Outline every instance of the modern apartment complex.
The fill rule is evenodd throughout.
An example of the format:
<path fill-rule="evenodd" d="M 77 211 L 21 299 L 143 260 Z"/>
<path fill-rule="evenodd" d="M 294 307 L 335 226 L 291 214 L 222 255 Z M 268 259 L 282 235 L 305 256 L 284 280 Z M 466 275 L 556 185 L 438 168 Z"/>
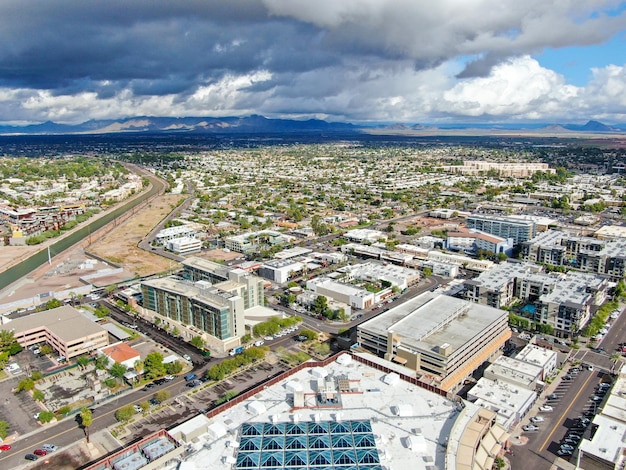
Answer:
<path fill-rule="evenodd" d="M 467 218 L 466 225 L 468 229 L 473 229 L 488 233 L 506 239 L 513 238 L 514 244 L 518 244 L 531 239 L 536 235 L 536 228 L 534 222 L 529 220 L 523 220 L 514 218 L 477 214 L 473 214 Z"/>
<path fill-rule="evenodd" d="M 598 275 L 571 271 L 567 273 L 544 273 L 542 266 L 526 263 L 509 262 L 497 265 L 491 270 L 464 282 L 466 290 L 466 299 L 496 308 L 501 308 L 508 305 L 515 299 L 522 299 L 526 304 L 523 310 L 531 320 L 550 325 L 555 329 L 555 334 L 559 337 L 567 338 L 577 333 L 590 319 L 593 307 L 601 304 L 606 298 L 609 284 L 607 279 Z"/>
<path fill-rule="evenodd" d="M 208 345 L 219 351 L 225 351 L 239 343 L 239 338 L 245 334 L 244 310 L 264 304 L 264 291 L 262 279 L 241 269 L 228 269 L 221 265 L 197 258 L 191 258 L 183 262 L 184 268 L 183 277 L 174 276 L 142 282 L 143 307 L 160 318 L 165 323 L 173 319 L 172 325 L 178 328 L 189 327 L 193 334 L 200 334 Z"/>
<path fill-rule="evenodd" d="M 443 295 L 427 292 L 359 325 L 357 335 L 360 346 L 388 359 L 415 370 L 422 381 L 429 382 L 445 391 L 454 391 L 485 361 L 493 360 L 500 355 L 505 342 L 512 335 L 508 325 L 508 312 Z"/>
<path fill-rule="evenodd" d="M 562 231 L 551 230 L 543 233 L 536 237 L 521 244 L 521 255 L 524 260 L 532 262 L 548 264 L 558 266 L 563 266 L 603 275 L 614 281 L 618 281 L 626 276 L 626 239 L 619 238 L 612 240 L 606 240 L 589 237 L 574 236 Z"/>

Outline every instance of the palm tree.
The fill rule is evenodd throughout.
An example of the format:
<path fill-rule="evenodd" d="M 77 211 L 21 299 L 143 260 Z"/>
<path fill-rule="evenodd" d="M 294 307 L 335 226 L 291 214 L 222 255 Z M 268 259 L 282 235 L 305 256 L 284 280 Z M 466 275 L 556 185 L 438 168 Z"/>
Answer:
<path fill-rule="evenodd" d="M 87 442 L 90 443 L 89 436 L 89 427 L 92 424 L 93 418 L 91 410 L 87 408 L 83 408 L 80 412 L 79 416 L 80 418 L 80 427 L 82 427 L 85 433 Z"/>
<path fill-rule="evenodd" d="M 618 362 L 622 363 L 622 357 L 620 353 L 613 353 L 611 356 L 611 360 L 613 363 L 612 367 L 611 368 L 611 373 L 613 373 L 618 363 Z"/>

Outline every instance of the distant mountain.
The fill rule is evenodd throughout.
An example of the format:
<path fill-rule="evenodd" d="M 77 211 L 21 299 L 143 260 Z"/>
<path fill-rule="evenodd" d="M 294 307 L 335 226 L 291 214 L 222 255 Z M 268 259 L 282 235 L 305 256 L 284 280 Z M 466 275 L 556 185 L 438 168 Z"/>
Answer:
<path fill-rule="evenodd" d="M 442 124 L 437 125 L 398 123 L 375 126 L 361 126 L 348 123 L 329 122 L 316 119 L 303 120 L 271 119 L 256 114 L 246 117 L 183 117 L 179 118 L 142 116 L 116 120 L 91 120 L 80 124 L 72 125 L 60 124 L 52 122 L 23 126 L 0 126 L 0 135 L 51 135 L 74 134 L 165 133 L 192 134 L 287 134 L 304 133 L 335 134 L 359 132 L 383 135 L 485 135 L 535 134 L 550 135 L 569 134 L 573 132 L 594 133 L 626 133 L 626 124 L 617 124 L 610 126 L 592 120 L 583 125 L 578 124 L 504 123 Z"/>
<path fill-rule="evenodd" d="M 609 126 L 602 123 L 594 120 L 589 120 L 586 124 L 582 125 L 567 124 L 562 126 L 566 129 L 574 131 L 599 132 L 620 132 L 624 131 L 618 127 Z"/>
<path fill-rule="evenodd" d="M 330 123 L 322 120 L 314 119 L 304 120 L 270 119 L 257 115 L 246 117 L 227 117 L 223 118 L 207 117 L 187 117 L 179 118 L 157 117 L 138 117 L 116 120 L 92 120 L 76 125 L 67 125 L 48 122 L 40 124 L 24 126 L 0 126 L 0 134 L 99 134 L 122 133 L 216 133 L 281 133 L 316 132 L 320 133 L 355 132 L 360 127 L 347 123 Z"/>

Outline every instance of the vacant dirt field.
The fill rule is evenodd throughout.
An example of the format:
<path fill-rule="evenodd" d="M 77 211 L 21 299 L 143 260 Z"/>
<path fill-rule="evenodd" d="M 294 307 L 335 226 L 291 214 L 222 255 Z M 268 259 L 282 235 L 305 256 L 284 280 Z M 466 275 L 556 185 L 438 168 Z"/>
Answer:
<path fill-rule="evenodd" d="M 125 221 L 115 227 L 100 239 L 89 246 L 87 250 L 111 262 L 121 265 L 128 271 L 138 276 L 142 276 L 164 271 L 171 268 L 171 261 L 158 255 L 139 249 L 137 245 L 151 230 L 161 220 L 174 209 L 182 196 L 167 194 L 159 197 Z"/>

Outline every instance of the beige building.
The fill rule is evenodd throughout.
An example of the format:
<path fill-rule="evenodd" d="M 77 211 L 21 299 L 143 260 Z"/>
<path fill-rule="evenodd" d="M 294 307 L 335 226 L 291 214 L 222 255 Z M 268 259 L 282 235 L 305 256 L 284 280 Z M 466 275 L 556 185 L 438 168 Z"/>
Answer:
<path fill-rule="evenodd" d="M 34 344 L 47 343 L 55 349 L 59 355 L 69 359 L 84 354 L 89 354 L 108 345 L 108 333 L 104 328 L 83 316 L 77 310 L 70 306 L 63 306 L 57 308 L 29 315 L 9 321 L 5 318 L 2 319 L 4 324 L 0 325 L 0 329 L 13 331 L 15 338 L 22 347 L 27 347 Z"/>

